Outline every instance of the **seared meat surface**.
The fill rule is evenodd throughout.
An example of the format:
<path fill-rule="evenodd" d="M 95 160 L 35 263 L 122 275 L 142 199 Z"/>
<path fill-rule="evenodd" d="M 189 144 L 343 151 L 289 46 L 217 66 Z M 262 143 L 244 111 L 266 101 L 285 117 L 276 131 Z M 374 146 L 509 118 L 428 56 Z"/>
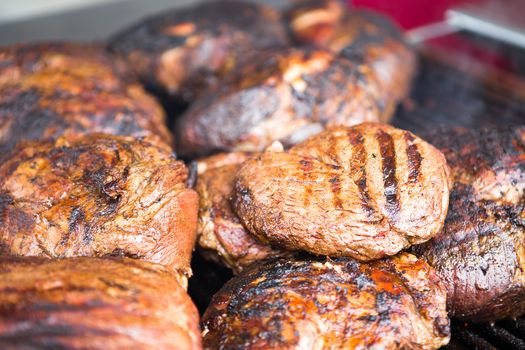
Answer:
<path fill-rule="evenodd" d="M 278 12 L 268 7 L 241 1 L 229 1 L 225 2 L 208 2 L 161 14 L 147 19 L 124 30 L 110 41 L 109 51 L 127 62 L 134 70 L 137 75 L 146 85 L 191 102 L 203 86 L 216 83 L 216 73 L 228 71 L 248 51 L 257 51 L 263 48 L 286 45 L 288 40 L 285 27 Z"/>
<path fill-rule="evenodd" d="M 427 263 L 410 254 L 404 253 L 397 256 L 363 264 L 351 258 L 323 259 L 306 258 L 295 260 L 287 259 L 275 260 L 253 266 L 228 282 L 214 297 L 203 317 L 203 344 L 205 349 L 419 349 L 436 349 L 446 344 L 450 338 L 449 322 L 446 312 L 445 290 L 435 273 Z"/>
<path fill-rule="evenodd" d="M 197 242 L 206 257 L 224 264 L 232 269 L 237 273 L 253 262 L 267 258 L 283 255 L 283 251 L 266 244 L 261 243 L 249 234 L 231 208 L 230 201 L 233 189 L 235 176 L 242 163 L 250 157 L 249 153 L 234 152 L 220 154 L 199 160 L 198 165 L 198 180 L 195 188 L 199 195 L 199 219 L 197 233 Z"/>
<path fill-rule="evenodd" d="M 371 260 L 395 254 L 404 248 L 429 240 L 441 229 L 447 212 L 449 192 L 449 177 L 448 168 L 443 154 L 429 144 L 409 132 L 386 125 L 373 123 L 365 123 L 352 127 L 338 127 L 327 130 L 286 151 L 270 150 L 244 162 L 237 174 L 232 205 L 245 227 L 260 240 L 293 250 L 303 250 L 316 254 L 334 256 L 349 256 L 362 260 Z"/>
<path fill-rule="evenodd" d="M 198 194 L 185 186 L 187 171 L 183 163 L 174 159 L 169 151 L 156 147 L 146 140 L 124 137 L 96 134 L 80 137 L 63 137 L 53 141 L 35 141 L 20 144 L 0 166 L 0 251 L 16 255 L 57 257 L 123 255 L 166 265 L 180 273 L 183 285 L 190 272 L 190 259 L 195 240 L 198 204 Z"/>
<path fill-rule="evenodd" d="M 84 44 L 49 43 L 51 44 L 28 44 L 0 48 L 0 151 L 4 153 L 20 141 L 52 138 L 64 135 L 77 135 L 100 132 L 109 134 L 134 136 L 138 137 L 151 136 L 159 137 L 162 142 L 172 144 L 172 138 L 165 125 L 164 113 L 159 104 L 138 85 L 122 81 L 119 76 L 123 71 L 115 66 L 100 47 Z"/>
<path fill-rule="evenodd" d="M 525 313 L 525 212 L 524 208 L 525 170 L 525 127 L 507 127 L 472 130 L 456 128 L 441 128 L 428 137 L 434 145 L 443 151 L 451 168 L 454 184 L 450 199 L 450 205 L 444 227 L 435 238 L 423 245 L 414 248 L 417 253 L 423 255 L 442 277 L 448 290 L 448 309 L 452 316 L 479 322 L 519 316 Z"/>
<path fill-rule="evenodd" d="M 391 118 L 399 101 L 408 96 L 412 79 L 414 75 L 416 66 L 416 55 L 405 41 L 402 31 L 393 21 L 383 15 L 363 10 L 346 10 L 345 2 L 334 0 L 314 0 L 302 2 L 289 9 L 287 15 L 290 31 L 297 42 L 304 44 L 311 44 L 330 49 L 355 63 L 359 64 L 362 70 L 375 77 L 375 82 L 379 83 L 379 91 L 383 107 L 382 120 L 385 121 Z"/>
<path fill-rule="evenodd" d="M 0 257 L 0 348 L 5 350 L 20 349 L 201 349 L 197 310 L 189 297 L 170 272 L 160 265 L 128 259 L 71 258 L 58 260 L 32 257 Z"/>
<path fill-rule="evenodd" d="M 326 127 L 337 125 L 351 125 L 366 121 L 379 121 L 382 103 L 377 98 L 378 92 L 374 90 L 377 85 L 369 81 L 370 75 L 348 60 L 339 59 L 329 51 L 318 49 L 290 49 L 274 49 L 256 53 L 230 72 L 219 90 L 211 89 L 192 104 L 179 120 L 176 129 L 178 145 L 178 151 L 185 155 L 205 154 L 217 151 L 261 151 L 275 140 L 279 140 L 286 145 L 292 145 L 320 132 Z"/>

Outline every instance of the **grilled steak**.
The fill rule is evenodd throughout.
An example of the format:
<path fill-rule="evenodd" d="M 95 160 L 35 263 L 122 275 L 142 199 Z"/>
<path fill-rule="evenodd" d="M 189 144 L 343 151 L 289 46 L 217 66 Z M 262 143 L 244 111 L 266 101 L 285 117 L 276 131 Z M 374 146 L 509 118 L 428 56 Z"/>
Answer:
<path fill-rule="evenodd" d="M 16 255 L 58 257 L 124 255 L 166 265 L 187 276 L 191 272 L 189 264 L 194 243 L 197 218 L 198 194 L 185 186 L 187 171 L 183 163 L 174 159 L 170 152 L 156 147 L 146 140 L 124 137 L 96 134 L 80 137 L 59 138 L 55 141 L 37 141 L 20 144 L 0 166 L 0 251 Z M 186 277 L 181 276 L 184 285 Z"/>
<path fill-rule="evenodd" d="M 368 263 L 361 263 L 350 258 L 324 259 L 276 260 L 253 266 L 228 282 L 214 297 L 203 317 L 203 344 L 205 349 L 418 349 L 436 349 L 448 342 L 450 334 L 449 323 L 446 312 L 445 290 L 434 271 L 423 261 L 410 254 L 404 253 L 397 256 Z"/>
<path fill-rule="evenodd" d="M 428 139 L 444 152 L 450 166 L 454 182 L 448 213 L 443 230 L 432 240 L 423 245 L 415 247 L 416 252 L 423 255 L 442 277 L 448 290 L 448 307 L 450 314 L 458 318 L 480 322 L 515 317 L 525 313 L 525 199 L 525 127 L 504 127 L 498 128 L 472 130 L 448 128 L 438 129 Z"/>
<path fill-rule="evenodd" d="M 200 155 L 217 151 L 261 151 L 275 140 L 279 140 L 286 145 L 294 144 L 333 125 L 351 125 L 366 121 L 379 121 L 382 103 L 377 99 L 378 94 L 374 89 L 378 85 L 370 82 L 370 75 L 348 60 L 339 59 L 329 51 L 316 49 L 302 49 L 290 48 L 268 50 L 261 52 L 241 63 L 225 79 L 220 90 L 211 89 L 207 94 L 203 94 L 181 117 L 176 128 L 178 145 L 178 151 L 187 156 Z"/>
<path fill-rule="evenodd" d="M 121 69 L 113 65 L 101 48 L 90 45 L 55 43 L 53 44 L 30 44 L 7 47 L 0 49 L 0 152 L 4 153 L 20 141 L 50 138 L 66 135 L 77 135 L 99 132 L 118 135 L 145 136 L 158 136 L 162 142 L 172 144 L 172 138 L 165 126 L 164 114 L 160 106 L 154 99 L 145 93 L 139 85 L 125 82 L 119 78 Z"/>
<path fill-rule="evenodd" d="M 214 83 L 216 73 L 227 71 L 241 57 L 248 51 L 287 44 L 286 30 L 278 12 L 268 7 L 240 1 L 228 1 L 199 4 L 157 15 L 124 30 L 113 38 L 109 46 L 110 51 L 127 62 L 133 68 L 140 79 L 147 85 L 190 102 L 197 95 L 202 87 Z"/>
<path fill-rule="evenodd" d="M 0 348 L 5 350 L 26 349 L 201 349 L 197 311 L 191 300 L 168 270 L 159 265 L 128 259 L 77 258 L 56 260 L 32 257 L 0 257 Z"/>
<path fill-rule="evenodd" d="M 230 204 L 230 198 L 233 190 L 235 174 L 243 162 L 250 157 L 249 153 L 234 152 L 236 153 L 220 154 L 200 160 L 198 164 L 198 178 L 196 189 L 200 197 L 199 210 L 199 219 L 197 232 L 198 244 L 203 250 L 204 255 L 212 260 L 221 262 L 232 269 L 237 273 L 253 262 L 270 257 L 284 254 L 284 252 L 267 244 L 261 243 L 251 236 L 241 224 L 239 219 L 232 210 Z"/>
<path fill-rule="evenodd" d="M 371 260 L 395 254 L 408 246 L 430 240 L 442 227 L 447 211 L 449 191 L 449 176 L 445 158 L 438 150 L 409 132 L 381 124 L 365 123 L 352 127 L 339 127 L 327 130 L 292 148 L 288 152 L 268 151 L 257 157 L 246 161 L 237 173 L 234 192 L 233 206 L 245 227 L 260 240 L 290 249 L 304 250 L 316 254 L 335 256 L 349 256 L 362 260 Z"/>
<path fill-rule="evenodd" d="M 412 79 L 415 73 L 416 57 L 414 53 L 405 41 L 401 30 L 394 22 L 380 14 L 362 10 L 355 10 L 347 11 L 343 2 L 335 0 L 316 0 L 303 2 L 292 7 L 287 14 L 290 31 L 297 42 L 305 44 L 311 44 L 330 49 L 338 53 L 343 57 L 361 65 L 361 69 L 374 76 L 379 84 L 380 100 L 384 102 L 382 117 L 384 122 L 391 118 L 399 101 L 408 96 Z"/>

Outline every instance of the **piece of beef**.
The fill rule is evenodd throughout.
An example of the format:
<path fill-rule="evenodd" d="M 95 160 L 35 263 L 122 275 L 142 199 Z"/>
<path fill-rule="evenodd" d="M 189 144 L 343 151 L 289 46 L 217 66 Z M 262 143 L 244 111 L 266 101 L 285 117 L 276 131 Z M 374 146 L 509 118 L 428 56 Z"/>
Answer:
<path fill-rule="evenodd" d="M 204 86 L 216 83 L 216 73 L 228 71 L 247 51 L 257 51 L 263 48 L 286 45 L 288 40 L 286 30 L 279 13 L 273 9 L 262 5 L 239 1 L 208 2 L 174 10 L 154 16 L 123 30 L 110 41 L 109 50 L 117 57 L 128 63 L 143 82 L 152 88 L 182 99 L 191 102 Z"/>
<path fill-rule="evenodd" d="M 328 127 L 336 125 L 351 125 L 366 121 L 379 121 L 383 104 L 378 98 L 377 84 L 370 81 L 375 78 L 357 65 L 348 60 L 338 58 L 335 54 L 323 49 L 289 48 L 287 49 L 273 49 L 257 52 L 238 65 L 224 79 L 219 89 L 211 89 L 190 106 L 178 121 L 176 128 L 177 148 L 180 153 L 186 156 L 201 155 L 219 151 L 245 151 L 252 152 L 261 151 L 275 140 L 279 140 L 286 145 L 293 145 Z"/>
<path fill-rule="evenodd" d="M 5 350 L 26 349 L 201 349 L 198 312 L 191 300 L 172 273 L 160 265 L 125 258 L 113 259 L 88 258 L 50 259 L 31 257 L 0 257 L 0 348 Z"/>
<path fill-rule="evenodd" d="M 198 178 L 196 188 L 200 198 L 199 205 L 199 219 L 197 233 L 197 241 L 205 257 L 224 264 L 237 273 L 247 266 L 256 261 L 285 254 L 285 252 L 269 245 L 261 243 L 254 238 L 249 233 L 242 225 L 236 214 L 232 211 L 230 203 L 236 173 L 243 162 L 253 154 L 238 152 L 219 154 L 198 161 Z"/>
<path fill-rule="evenodd" d="M 232 205 L 245 227 L 261 241 L 270 243 L 292 250 L 303 250 L 316 254 L 334 256 L 350 256 L 360 260 L 371 260 L 395 254 L 411 245 L 425 242 L 434 236 L 443 226 L 449 199 L 449 172 L 445 158 L 441 152 L 423 140 L 406 131 L 383 124 L 364 123 L 353 127 L 336 127 L 323 132 L 293 147 L 289 151 L 269 150 L 244 162 L 237 174 Z"/>
<path fill-rule="evenodd" d="M 401 29 L 390 19 L 381 14 L 369 11 L 353 9 L 347 10 L 345 5 L 342 1 L 332 0 L 314 0 L 302 2 L 291 7 L 287 12 L 286 16 L 290 30 L 296 42 L 315 45 L 319 47 L 330 49 L 353 62 L 361 65 L 363 70 L 367 70 L 370 74 L 375 76 L 375 81 L 379 83 L 379 93 L 384 105 L 384 111 L 381 115 L 384 122 L 392 117 L 398 102 L 407 97 L 410 91 L 411 84 L 417 65 L 415 53 L 406 42 Z"/>
<path fill-rule="evenodd" d="M 433 269 L 425 262 L 410 254 L 402 253 L 397 256 L 366 263 L 362 263 L 351 258 L 338 258 L 334 260 L 327 258 L 280 259 L 254 265 L 227 283 L 214 297 L 203 317 L 203 345 L 205 349 L 436 349 L 446 344 L 450 338 L 449 322 L 446 311 L 446 291 Z"/>
<path fill-rule="evenodd" d="M 195 240 L 198 204 L 198 194 L 185 186 L 187 171 L 183 163 L 176 160 L 169 151 L 157 147 L 147 140 L 99 134 L 93 134 L 80 137 L 63 137 L 53 141 L 36 141 L 19 144 L 0 166 L 0 250 L 6 253 L 16 255 L 57 257 L 123 255 L 166 265 L 180 274 L 181 281 L 185 286 L 186 276 L 191 275 L 190 260 Z"/>
<path fill-rule="evenodd" d="M 20 141 L 53 138 L 64 135 L 79 135 L 98 132 L 110 134 L 140 137 L 158 137 L 161 142 L 172 144 L 172 138 L 165 124 L 165 117 L 160 105 L 137 84 L 125 81 L 120 76 L 126 73 L 122 69 L 113 64 L 100 47 L 94 45 L 65 43 L 43 43 L 11 46 L 0 49 L 0 152 L 5 153 Z"/>
<path fill-rule="evenodd" d="M 470 130 L 457 128 L 438 128 L 429 135 L 429 140 L 445 154 L 454 180 L 448 213 L 443 230 L 435 237 L 424 245 L 414 247 L 415 252 L 424 256 L 442 277 L 448 290 L 448 310 L 454 317 L 479 322 L 516 317 L 525 314 L 525 126 L 505 126 L 505 127 Z"/>

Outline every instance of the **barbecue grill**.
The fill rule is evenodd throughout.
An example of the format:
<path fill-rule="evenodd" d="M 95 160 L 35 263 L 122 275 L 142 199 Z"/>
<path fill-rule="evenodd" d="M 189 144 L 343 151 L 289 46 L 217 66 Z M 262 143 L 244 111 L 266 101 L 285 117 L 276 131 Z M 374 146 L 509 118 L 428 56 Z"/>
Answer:
<path fill-rule="evenodd" d="M 430 43 L 421 45 L 420 51 L 419 72 L 416 78 L 410 99 L 399 107 L 392 122 L 395 126 L 412 131 L 417 134 L 423 134 L 430 128 L 440 125 L 454 125 L 468 127 L 483 125 L 518 124 L 525 120 L 525 51 L 512 45 L 514 43 L 502 43 L 492 38 L 470 33 L 460 32 L 461 40 L 465 40 L 503 54 L 512 67 L 500 67 L 496 64 L 474 61 L 460 53 L 448 51 L 446 47 Z M 476 324 L 459 320 L 452 320 L 452 340 L 446 349 L 525 349 L 525 316 L 514 320 L 499 321 L 493 324 Z M 213 295 L 232 275 L 228 269 L 202 259 L 197 254 L 192 263 L 194 276 L 189 283 L 189 292 L 202 313 Z M 451 17 L 459 27 L 449 32 L 465 29 L 476 31 L 475 27 L 465 24 L 457 14 L 465 15 L 460 8 Z M 22 37 L 15 23 L 4 24 L 18 40 Z M 35 22 L 37 26 L 45 26 L 46 20 L 44 18 Z M 1 43 L 6 43 L 11 40 L 4 38 Z M 71 14 L 78 17 L 78 11 Z M 24 35 L 31 35 L 29 29 Z M 447 30 L 441 33 L 449 34 Z"/>

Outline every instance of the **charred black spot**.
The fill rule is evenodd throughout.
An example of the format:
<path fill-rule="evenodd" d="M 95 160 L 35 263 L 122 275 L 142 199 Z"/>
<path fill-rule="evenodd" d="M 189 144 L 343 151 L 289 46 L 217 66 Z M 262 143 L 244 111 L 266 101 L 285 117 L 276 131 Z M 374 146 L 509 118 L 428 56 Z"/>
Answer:
<path fill-rule="evenodd" d="M 112 252 L 105 255 L 103 256 L 106 257 L 126 257 L 134 259 L 139 259 L 141 255 L 132 253 L 121 248 L 115 248 Z"/>

